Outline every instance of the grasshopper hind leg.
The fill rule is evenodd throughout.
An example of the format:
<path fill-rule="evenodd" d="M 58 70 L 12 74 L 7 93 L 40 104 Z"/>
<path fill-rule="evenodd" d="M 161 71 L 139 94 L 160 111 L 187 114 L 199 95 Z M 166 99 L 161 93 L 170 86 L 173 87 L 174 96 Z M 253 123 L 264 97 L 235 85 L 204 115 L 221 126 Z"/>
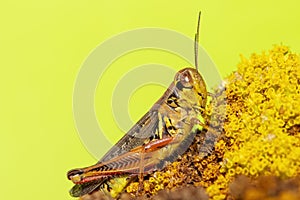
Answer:
<path fill-rule="evenodd" d="M 137 191 L 137 194 L 135 195 L 139 196 L 137 195 L 142 192 L 143 188 L 144 174 L 144 153 L 141 153 L 141 159 L 139 173 L 139 187 Z"/>

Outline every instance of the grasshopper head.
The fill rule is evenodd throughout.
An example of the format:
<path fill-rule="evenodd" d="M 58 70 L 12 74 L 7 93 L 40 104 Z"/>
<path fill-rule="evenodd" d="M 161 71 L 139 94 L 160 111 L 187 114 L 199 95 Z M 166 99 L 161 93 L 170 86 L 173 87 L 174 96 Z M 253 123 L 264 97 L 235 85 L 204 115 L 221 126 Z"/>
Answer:
<path fill-rule="evenodd" d="M 202 77 L 197 70 L 198 69 L 190 68 L 186 68 L 181 70 L 175 75 L 174 84 L 175 82 L 175 88 L 179 97 L 181 106 L 186 107 L 184 106 L 200 107 L 203 109 L 205 108 L 207 100 L 207 94 L 206 85 Z"/>

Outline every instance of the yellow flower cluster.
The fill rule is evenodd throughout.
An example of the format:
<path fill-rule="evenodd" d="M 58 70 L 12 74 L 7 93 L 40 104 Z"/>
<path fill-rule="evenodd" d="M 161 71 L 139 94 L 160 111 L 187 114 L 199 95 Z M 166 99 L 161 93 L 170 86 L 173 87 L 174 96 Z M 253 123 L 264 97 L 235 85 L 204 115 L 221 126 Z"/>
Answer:
<path fill-rule="evenodd" d="M 243 57 L 241 62 L 238 66 L 238 70 L 227 78 L 226 90 L 225 90 L 227 102 L 226 113 L 227 118 L 224 124 L 224 130 L 227 141 L 231 141 L 226 150 L 221 165 L 220 172 L 226 177 L 223 181 L 218 180 L 207 189 L 207 191 L 213 199 L 223 199 L 224 195 L 219 188 L 225 185 L 236 175 L 242 174 L 253 178 L 264 175 L 274 175 L 284 178 L 292 177 L 300 174 L 300 66 L 300 57 L 290 52 L 287 46 L 276 46 L 268 53 L 262 53 L 262 55 L 253 54 L 249 60 Z"/>

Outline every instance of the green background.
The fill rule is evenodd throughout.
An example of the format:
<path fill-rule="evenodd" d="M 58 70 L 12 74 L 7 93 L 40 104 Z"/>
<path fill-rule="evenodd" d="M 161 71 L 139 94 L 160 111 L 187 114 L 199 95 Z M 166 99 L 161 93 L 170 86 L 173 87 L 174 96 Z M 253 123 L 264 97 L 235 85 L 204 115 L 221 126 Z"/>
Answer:
<path fill-rule="evenodd" d="M 27 0 L 27 1 L 0 2 L 0 64 L 1 68 L 0 79 L 0 129 L 1 137 L 0 141 L 1 162 L 0 166 L 1 178 L 1 199 L 71 199 L 67 192 L 72 185 L 66 178 L 66 172 L 72 168 L 94 164 L 97 160 L 91 156 L 82 144 L 75 127 L 72 110 L 72 93 L 77 74 L 83 61 L 95 47 L 115 34 L 132 29 L 146 27 L 158 27 L 172 29 L 193 38 L 198 10 L 202 10 L 201 43 L 217 65 L 220 72 L 224 77 L 237 67 L 240 52 L 248 57 L 251 52 L 259 52 L 270 49 L 273 44 L 286 44 L 295 52 L 300 52 L 300 20 L 299 4 L 297 0 L 275 1 L 252 0 L 248 1 L 207 1 L 194 0 L 178 1 L 139 1 L 135 0 L 121 1 L 90 0 L 86 1 L 60 1 L 56 0 L 48 1 Z M 111 141 L 115 143 L 122 134 L 113 121 L 110 108 L 111 92 L 119 78 L 138 64 L 154 62 L 167 64 L 177 70 L 188 64 L 172 54 L 156 51 L 145 52 L 141 51 L 122 57 L 100 81 L 95 97 L 96 111 L 99 120 L 104 120 L 105 127 L 103 127 L 105 134 L 112 134 Z M 129 110 L 133 120 L 137 120 L 162 93 L 163 87 L 151 85 L 140 89 L 130 98 Z M 100 151 L 106 152 L 99 146 Z"/>

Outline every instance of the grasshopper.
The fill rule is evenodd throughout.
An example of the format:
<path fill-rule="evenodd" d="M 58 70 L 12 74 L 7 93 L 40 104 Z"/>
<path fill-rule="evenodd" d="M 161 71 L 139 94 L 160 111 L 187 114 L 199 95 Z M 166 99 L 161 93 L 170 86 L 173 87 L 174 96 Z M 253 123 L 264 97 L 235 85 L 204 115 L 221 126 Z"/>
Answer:
<path fill-rule="evenodd" d="M 195 35 L 194 49 L 195 51 L 195 68 L 186 68 L 177 72 L 173 81 L 160 99 L 154 105 L 96 164 L 86 168 L 74 169 L 68 172 L 67 176 L 75 185 L 70 191 L 71 196 L 75 197 L 79 197 L 92 192 L 96 190 L 106 188 L 110 186 L 109 181 L 115 180 L 119 177 L 127 179 L 131 177 L 139 177 L 140 182 L 140 186 L 145 175 L 157 170 L 163 169 L 167 164 L 173 162 L 188 149 L 194 138 L 196 133 L 195 128 L 198 125 L 206 126 L 198 119 L 204 115 L 208 94 L 204 80 L 198 71 L 198 46 L 200 21 L 201 11 L 198 17 L 197 31 Z"/>

